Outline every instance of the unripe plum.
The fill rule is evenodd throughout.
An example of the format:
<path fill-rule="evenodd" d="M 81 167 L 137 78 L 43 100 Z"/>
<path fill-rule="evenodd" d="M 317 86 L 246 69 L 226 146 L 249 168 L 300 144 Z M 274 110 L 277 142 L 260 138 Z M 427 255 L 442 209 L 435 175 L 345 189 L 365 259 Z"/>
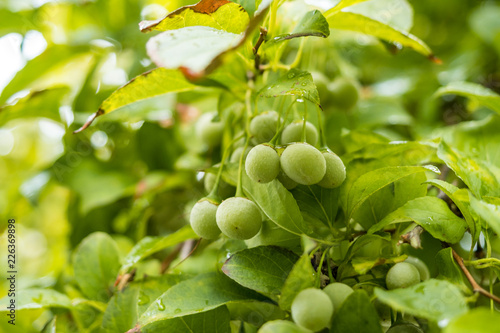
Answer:
<path fill-rule="evenodd" d="M 302 142 L 302 135 L 304 123 L 301 119 L 293 122 L 285 127 L 282 133 L 281 138 L 281 143 L 284 144 L 295 142 Z M 305 129 L 306 135 L 306 142 L 314 146 L 318 140 L 318 132 L 315 126 L 311 123 L 306 121 Z"/>
<path fill-rule="evenodd" d="M 389 290 L 400 288 L 404 288 L 420 283 L 420 274 L 417 268 L 413 265 L 409 263 L 405 262 L 401 262 L 396 264 L 388 270 L 386 277 L 386 285 Z"/>
<path fill-rule="evenodd" d="M 314 147 L 306 143 L 293 143 L 284 150 L 280 158 L 281 166 L 286 175 L 297 183 L 304 185 L 310 185 L 315 184 L 322 180 L 326 172 L 326 162 L 322 153 Z"/>
<path fill-rule="evenodd" d="M 224 199 L 233 196 L 235 193 L 235 187 L 229 184 L 223 180 L 221 179 L 219 183 L 218 194 L 220 197 Z M 208 194 L 209 193 L 210 193 L 215 185 L 216 180 L 217 176 L 213 173 L 206 172 L 204 178 L 204 187 Z"/>
<path fill-rule="evenodd" d="M 218 226 L 223 233 L 230 238 L 244 240 L 254 237 L 260 230 L 262 223 L 262 217 L 258 208 L 254 202 L 246 198 L 240 197 L 232 197 L 222 202 L 219 206 L 216 213 L 216 221 Z"/>
<path fill-rule="evenodd" d="M 326 172 L 324 178 L 317 184 L 325 188 L 336 188 L 342 184 L 346 177 L 346 172 L 345 167 L 341 159 L 334 153 L 329 151 L 322 152 L 326 162 Z"/>
<path fill-rule="evenodd" d="M 276 178 L 280 170 L 279 163 L 280 159 L 275 149 L 265 144 L 260 144 L 251 149 L 246 159 L 245 165 L 246 173 L 253 181 L 261 183 L 267 183 Z"/>
<path fill-rule="evenodd" d="M 213 121 L 217 114 L 217 112 L 209 112 L 203 114 L 199 119 L 196 125 L 196 129 L 201 141 L 206 144 L 210 147 L 215 147 L 221 143 L 224 127 L 224 123 L 220 121 Z"/>
<path fill-rule="evenodd" d="M 259 114 L 252 119 L 250 123 L 249 128 L 250 133 L 253 137 L 253 143 L 257 144 L 269 142 L 273 138 L 276 133 L 277 123 L 278 123 L 279 115 L 276 111 L 268 111 Z"/>
<path fill-rule="evenodd" d="M 210 239 L 214 239 L 219 236 L 221 231 L 217 225 L 216 220 L 216 213 L 218 208 L 218 204 L 205 198 L 198 201 L 193 207 L 191 211 L 190 218 L 190 222 L 191 226 L 197 235 L 203 238 Z"/>
<path fill-rule="evenodd" d="M 352 79 L 347 78 L 343 77 L 339 77 L 329 84 L 328 88 L 331 94 L 331 99 L 333 104 L 339 108 L 346 110 L 351 109 L 357 102 L 359 98 L 359 93 L 357 85 Z"/>
<path fill-rule="evenodd" d="M 299 292 L 292 303 L 291 310 L 291 314 L 294 321 L 297 325 L 315 332 L 320 330 L 328 326 L 332 317 L 334 309 L 329 297 L 326 293 L 319 289 L 312 288 L 308 288 Z"/>
<path fill-rule="evenodd" d="M 295 188 L 295 187 L 299 184 L 293 180 L 289 177 L 281 170 L 278 175 L 277 178 L 281 183 L 287 190 L 291 190 Z"/>
<path fill-rule="evenodd" d="M 344 283 L 334 282 L 326 286 L 323 290 L 329 297 L 333 305 L 334 312 L 338 311 L 342 304 L 347 298 L 350 294 L 354 292 L 352 288 Z"/>

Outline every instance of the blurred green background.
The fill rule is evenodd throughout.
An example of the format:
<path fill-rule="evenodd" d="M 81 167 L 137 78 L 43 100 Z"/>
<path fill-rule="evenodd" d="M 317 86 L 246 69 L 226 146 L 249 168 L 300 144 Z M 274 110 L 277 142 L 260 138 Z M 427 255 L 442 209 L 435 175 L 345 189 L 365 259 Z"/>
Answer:
<path fill-rule="evenodd" d="M 192 124 L 200 112 L 212 110 L 216 105 L 218 96 L 212 89 L 200 89 L 193 92 L 159 97 L 126 107 L 115 113 L 101 117 L 87 130 L 78 134 L 72 134 L 111 92 L 134 77 L 154 67 L 145 52 L 145 43 L 151 35 L 140 33 L 138 23 L 143 19 L 156 18 L 194 1 L 88 0 L 49 1 L 39 0 L 0 0 L 0 127 L 0 242 L 1 254 L 5 251 L 7 218 L 15 218 L 17 222 L 19 270 L 18 288 L 37 287 L 53 287 L 71 294 L 71 252 L 85 236 L 95 231 L 106 231 L 116 240 L 124 253 L 146 235 L 161 235 L 174 231 L 186 223 L 186 213 L 192 203 L 202 196 L 203 188 L 198 170 L 210 166 L 211 153 L 194 137 Z M 468 112 L 476 107 L 463 98 L 450 96 L 436 99 L 432 95 L 441 86 L 454 81 L 476 82 L 500 93 L 500 4 L 496 1 L 440 0 L 389 1 L 380 15 L 401 25 L 426 42 L 443 63 L 439 66 L 411 50 L 402 50 L 368 36 L 342 31 L 334 31 L 328 40 L 308 39 L 300 68 L 322 73 L 328 81 L 340 73 L 350 73 L 358 78 L 363 87 L 362 100 L 350 114 L 330 109 L 327 123 L 328 143 L 337 152 L 344 152 L 341 140 L 342 129 L 370 130 L 392 140 L 415 140 L 432 137 L 438 128 L 474 118 L 483 118 L 491 111 Z M 41 329 L 47 318 L 41 309 L 24 318 L 16 329 L 25 332 Z M 0 298 L 7 293 L 3 269 L 0 273 Z M 159 270 L 160 261 L 153 259 L 145 270 Z M 2 319 L 0 329 L 9 329 Z M 366 2 L 369 7 L 378 0 Z"/>

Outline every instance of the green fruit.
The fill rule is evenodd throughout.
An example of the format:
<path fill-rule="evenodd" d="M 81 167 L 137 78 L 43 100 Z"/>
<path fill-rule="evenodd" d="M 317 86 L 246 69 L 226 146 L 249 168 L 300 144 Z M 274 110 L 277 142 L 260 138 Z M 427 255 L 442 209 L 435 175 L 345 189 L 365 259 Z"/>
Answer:
<path fill-rule="evenodd" d="M 328 326 L 332 317 L 334 309 L 329 297 L 326 293 L 319 289 L 312 288 L 308 288 L 299 292 L 293 301 L 291 308 L 291 314 L 294 321 L 297 325 L 315 332 L 320 330 Z"/>
<path fill-rule="evenodd" d="M 280 159 L 282 169 L 289 178 L 302 185 L 310 185 L 315 184 L 322 180 L 326 172 L 326 162 L 322 153 L 317 149 L 306 143 L 295 143 L 288 146 L 283 152 Z"/>
<path fill-rule="evenodd" d="M 201 141 L 206 144 L 210 147 L 215 147 L 221 143 L 224 127 L 224 123 L 220 121 L 213 121 L 217 114 L 217 112 L 210 112 L 202 115 L 199 119 L 196 125 L 196 131 L 199 136 Z"/>
<path fill-rule="evenodd" d="M 322 153 L 324 157 L 326 162 L 326 172 L 324 178 L 317 184 L 325 188 L 336 188 L 342 184 L 346 177 L 346 172 L 345 167 L 342 161 L 336 154 L 332 152 L 327 151 Z"/>
<path fill-rule="evenodd" d="M 416 284 L 420 282 L 420 274 L 417 268 L 413 265 L 405 262 L 401 262 L 396 264 L 388 270 L 386 277 L 386 285 L 388 289 L 393 290 L 391 289 L 405 288 Z"/>
<path fill-rule="evenodd" d="M 219 183 L 218 194 L 223 199 L 234 196 L 234 195 L 236 191 L 235 187 L 229 184 L 223 180 L 221 179 Z M 215 174 L 206 172 L 204 178 L 204 187 L 208 194 L 209 193 L 210 193 L 214 187 L 217 176 Z"/>
<path fill-rule="evenodd" d="M 286 144 L 294 142 L 302 142 L 302 135 L 304 123 L 301 119 L 300 121 L 295 121 L 290 124 L 286 126 L 282 133 L 281 140 L 281 144 Z M 318 132 L 315 126 L 311 123 L 306 121 L 305 129 L 306 133 L 306 142 L 314 146 L 318 140 Z"/>
<path fill-rule="evenodd" d="M 247 174 L 254 182 L 267 183 L 276 178 L 280 170 L 279 163 L 280 159 L 275 149 L 265 144 L 260 144 L 251 149 L 246 159 L 245 166 Z"/>
<path fill-rule="evenodd" d="M 430 272 L 426 264 L 420 259 L 416 257 L 410 256 L 403 262 L 405 262 L 409 263 L 413 265 L 418 269 L 420 276 L 421 281 L 428 280 L 430 277 Z"/>
<path fill-rule="evenodd" d="M 290 190 L 294 188 L 299 184 L 290 178 L 281 170 L 278 175 L 277 178 L 281 183 L 287 190 Z"/>
<path fill-rule="evenodd" d="M 230 159 L 230 163 L 239 163 L 240 159 L 241 156 L 244 150 L 244 147 L 239 147 L 235 149 L 231 155 Z M 247 148 L 245 151 L 245 157 L 247 156 L 250 150 L 251 149 L 247 147 Z"/>
<path fill-rule="evenodd" d="M 341 109 L 348 110 L 352 108 L 357 102 L 359 98 L 359 93 L 357 85 L 354 80 L 349 79 L 344 77 L 339 77 L 329 84 L 328 88 L 331 94 L 332 103 L 336 106 Z"/>
<path fill-rule="evenodd" d="M 323 290 L 329 297 L 332 303 L 335 313 L 340 308 L 342 304 L 347 298 L 350 294 L 354 292 L 354 291 L 351 287 L 347 285 L 342 283 L 334 282 L 326 286 Z"/>
<path fill-rule="evenodd" d="M 216 217 L 217 225 L 224 234 L 230 238 L 243 240 L 253 238 L 259 231 L 262 224 L 262 216 L 256 204 L 247 198 L 237 197 L 232 197 L 222 202 L 217 209 Z"/>
<path fill-rule="evenodd" d="M 192 228 L 198 236 L 208 239 L 214 239 L 219 236 L 221 231 L 217 225 L 216 220 L 216 213 L 218 209 L 218 204 L 209 200 L 205 198 L 197 202 L 193 207 L 191 211 L 190 218 L 190 223 Z"/>
<path fill-rule="evenodd" d="M 273 138 L 276 133 L 276 131 L 279 115 L 276 111 L 268 111 L 259 114 L 252 119 L 250 123 L 249 128 L 250 133 L 253 137 L 252 141 L 256 144 L 264 143 L 268 142 Z"/>
<path fill-rule="evenodd" d="M 311 74 L 313 78 L 313 81 L 317 89 L 321 104 L 322 105 L 328 104 L 331 98 L 331 95 L 328 89 L 329 79 L 321 72 L 312 71 Z"/>
<path fill-rule="evenodd" d="M 419 327 L 413 324 L 409 323 L 396 323 L 396 324 L 388 329 L 386 333 L 423 333 L 424 331 Z"/>

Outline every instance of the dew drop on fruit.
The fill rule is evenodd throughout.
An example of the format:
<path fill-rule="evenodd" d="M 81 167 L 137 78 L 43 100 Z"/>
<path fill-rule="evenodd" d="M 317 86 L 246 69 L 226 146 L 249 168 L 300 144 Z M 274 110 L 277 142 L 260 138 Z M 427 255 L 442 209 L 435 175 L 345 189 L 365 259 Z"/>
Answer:
<path fill-rule="evenodd" d="M 175 314 L 177 314 L 181 312 L 182 310 L 180 308 L 176 308 L 174 311 Z"/>

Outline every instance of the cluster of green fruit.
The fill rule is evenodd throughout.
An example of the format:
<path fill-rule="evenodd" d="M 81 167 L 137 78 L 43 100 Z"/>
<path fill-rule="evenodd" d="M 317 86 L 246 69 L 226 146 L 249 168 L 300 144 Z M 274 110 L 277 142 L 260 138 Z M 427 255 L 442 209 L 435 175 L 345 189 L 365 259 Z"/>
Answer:
<path fill-rule="evenodd" d="M 316 332 L 330 326 L 331 321 L 334 314 L 339 309 L 342 304 L 353 291 L 351 287 L 342 283 L 335 282 L 328 285 L 323 289 L 309 288 L 304 289 L 297 294 L 293 301 L 291 308 L 291 312 L 292 318 L 296 324 L 306 329 Z"/>
<path fill-rule="evenodd" d="M 277 147 L 269 143 L 276 134 L 276 129 L 279 124 L 279 115 L 274 110 L 260 114 L 253 118 L 250 124 L 250 132 L 253 137 L 253 142 L 258 144 L 250 150 L 246 158 L 245 167 L 248 177 L 259 183 L 267 183 L 278 178 L 287 189 L 292 189 L 299 184 L 306 185 L 317 184 L 326 188 L 334 188 L 340 186 L 344 180 L 346 175 L 343 162 L 336 154 L 325 148 L 321 151 L 314 147 L 318 141 L 318 131 L 312 123 L 300 120 L 286 126 L 281 134 L 281 147 Z"/>
<path fill-rule="evenodd" d="M 244 169 L 251 180 L 260 183 L 268 183 L 276 179 L 281 182 L 286 189 L 291 190 L 299 184 L 304 185 L 311 185 L 315 184 L 327 188 L 334 188 L 340 186 L 345 179 L 346 175 L 345 167 L 341 159 L 326 147 L 319 149 L 315 147 L 319 137 L 318 131 L 313 124 L 305 120 L 294 121 L 286 126 L 277 111 L 268 111 L 259 114 L 252 118 L 247 129 L 249 139 L 244 146 L 235 148 L 229 160 L 230 164 L 245 160 Z M 207 173 L 205 177 L 205 188 L 210 194 L 196 203 L 191 211 L 190 222 L 193 229 L 201 238 L 212 239 L 218 237 L 221 232 L 231 238 L 243 240 L 252 238 L 258 233 L 262 224 L 262 216 L 260 210 L 254 202 L 243 196 L 241 190 L 234 196 L 234 188 L 213 174 Z M 197 133 L 202 141 L 212 148 L 220 144 L 224 128 L 224 122 L 216 120 L 218 116 L 214 113 L 207 113 L 202 116 L 196 125 Z M 275 143 L 279 137 L 282 141 L 280 146 Z M 251 141 L 255 146 L 249 149 L 248 145 Z M 219 197 L 227 198 L 220 203 Z M 224 165 L 218 165 L 220 169 Z"/>
<path fill-rule="evenodd" d="M 343 303 L 353 291 L 351 287 L 343 283 L 335 282 L 328 285 L 323 289 L 309 288 L 304 289 L 297 294 L 293 301 L 291 308 L 291 315 L 295 323 L 301 327 L 311 331 L 316 332 L 330 326 L 334 315 L 339 309 Z M 428 271 L 426 266 L 419 267 L 409 262 L 402 262 L 396 264 L 389 269 L 386 278 L 386 285 L 388 289 L 407 288 L 420 282 L 422 274 L 424 278 L 428 278 Z M 387 331 L 392 333 L 403 332 L 421 332 L 420 328 L 410 323 L 404 322 L 397 322 Z M 422 265 L 426 265 L 421 262 Z"/>

